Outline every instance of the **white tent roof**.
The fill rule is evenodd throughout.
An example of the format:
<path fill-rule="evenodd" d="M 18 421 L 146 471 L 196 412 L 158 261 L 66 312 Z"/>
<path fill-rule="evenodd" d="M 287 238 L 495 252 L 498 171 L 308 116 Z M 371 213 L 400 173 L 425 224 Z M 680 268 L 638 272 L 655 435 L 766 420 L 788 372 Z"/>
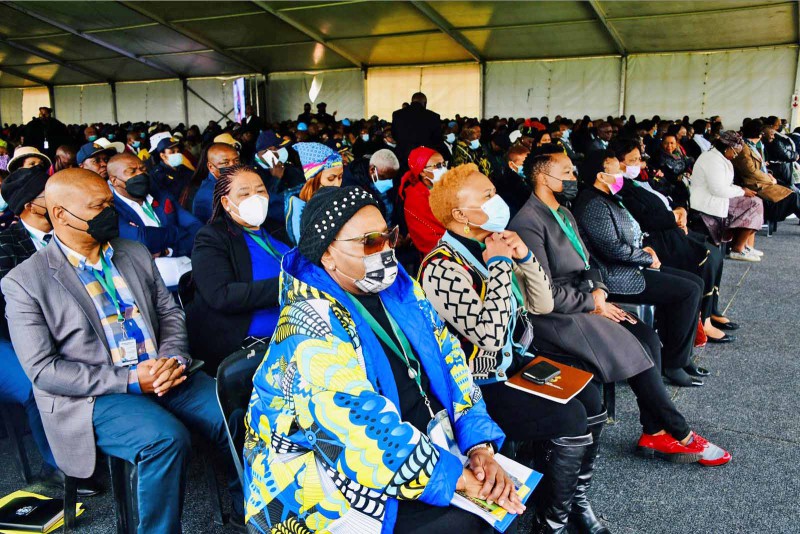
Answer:
<path fill-rule="evenodd" d="M 80 84 L 257 73 L 398 65 L 416 65 L 471 61 L 575 57 L 756 47 L 798 43 L 798 3 L 794 1 L 736 1 L 666 2 L 630 1 L 394 2 L 353 0 L 320 2 L 266 1 L 242 2 L 1 2 L 0 7 L 0 87 Z"/>

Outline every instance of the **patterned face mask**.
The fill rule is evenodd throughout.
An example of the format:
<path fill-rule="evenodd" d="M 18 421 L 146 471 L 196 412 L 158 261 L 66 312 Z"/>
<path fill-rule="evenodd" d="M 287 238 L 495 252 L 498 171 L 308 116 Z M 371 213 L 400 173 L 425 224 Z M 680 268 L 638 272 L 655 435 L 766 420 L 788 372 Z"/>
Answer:
<path fill-rule="evenodd" d="M 8 154 L 3 154 L 5 155 L 0 155 L 0 170 L 7 171 L 7 169 L 8 163 L 10 158 Z"/>
<path fill-rule="evenodd" d="M 356 279 L 346 274 L 340 270 L 335 271 L 353 281 L 356 287 L 366 293 L 373 294 L 377 294 L 391 286 L 394 282 L 398 273 L 398 268 L 396 259 L 394 249 L 390 249 L 385 251 L 375 253 L 363 257 L 365 269 L 364 277 L 360 279 Z M 356 256 L 334 248 L 336 250 L 346 255 L 354 257 Z"/>

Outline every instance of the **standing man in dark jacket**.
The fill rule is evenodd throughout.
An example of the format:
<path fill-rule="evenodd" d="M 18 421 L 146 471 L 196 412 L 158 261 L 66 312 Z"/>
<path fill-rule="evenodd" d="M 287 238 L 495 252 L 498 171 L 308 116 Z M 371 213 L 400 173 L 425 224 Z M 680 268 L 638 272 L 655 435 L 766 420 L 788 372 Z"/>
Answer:
<path fill-rule="evenodd" d="M 441 132 L 440 117 L 437 113 L 426 109 L 427 105 L 427 98 L 423 93 L 417 92 L 412 96 L 411 103 L 407 108 L 400 109 L 394 112 L 392 118 L 392 133 L 397 144 L 396 153 L 401 165 L 401 171 L 406 170 L 408 156 L 411 150 L 420 146 L 426 146 L 435 150 L 441 154 L 449 153 L 444 146 Z"/>
<path fill-rule="evenodd" d="M 32 146 L 37 148 L 52 158 L 55 154 L 56 149 L 62 144 L 68 143 L 68 134 L 66 126 L 63 123 L 52 117 L 52 110 L 48 107 L 39 107 L 39 116 L 33 119 L 25 126 L 21 140 L 20 146 Z"/>

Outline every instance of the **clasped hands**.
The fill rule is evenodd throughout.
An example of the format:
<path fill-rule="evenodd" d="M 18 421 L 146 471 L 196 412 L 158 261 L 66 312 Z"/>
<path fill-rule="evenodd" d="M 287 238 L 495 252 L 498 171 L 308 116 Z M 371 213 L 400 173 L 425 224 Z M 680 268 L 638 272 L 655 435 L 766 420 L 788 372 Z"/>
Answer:
<path fill-rule="evenodd" d="M 159 358 L 145 360 L 138 364 L 136 369 L 140 388 L 143 394 L 148 394 L 153 393 L 160 397 L 167 393 L 169 390 L 181 384 L 186 381 L 187 377 L 184 373 L 186 366 L 180 363 L 176 358 L 168 357 L 161 357 Z"/>
<path fill-rule="evenodd" d="M 472 452 L 469 458 L 468 466 L 463 469 L 462 475 L 459 479 L 456 490 L 464 492 L 467 496 L 485 500 L 490 504 L 496 503 L 507 511 L 514 514 L 522 514 L 526 508 L 516 491 L 514 484 L 511 478 L 497 462 L 492 452 L 487 449 L 479 449 Z"/>

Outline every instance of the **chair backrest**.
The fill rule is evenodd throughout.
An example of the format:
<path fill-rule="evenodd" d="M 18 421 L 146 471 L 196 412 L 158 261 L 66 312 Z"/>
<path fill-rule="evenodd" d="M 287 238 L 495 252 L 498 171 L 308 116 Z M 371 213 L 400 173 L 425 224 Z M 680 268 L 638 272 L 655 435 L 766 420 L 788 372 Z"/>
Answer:
<path fill-rule="evenodd" d="M 177 289 L 178 295 L 178 299 L 180 306 L 184 309 L 193 300 L 195 289 L 195 287 L 192 276 L 192 271 L 189 271 L 180 276 Z"/>
<path fill-rule="evenodd" d="M 241 481 L 243 480 L 243 474 L 241 458 L 244 445 L 245 434 L 244 419 L 252 392 L 252 383 L 253 377 L 264 356 L 267 347 L 267 343 L 259 343 L 249 348 L 240 350 L 225 358 L 218 367 L 216 381 L 217 399 L 225 421 L 231 453 Z"/>

